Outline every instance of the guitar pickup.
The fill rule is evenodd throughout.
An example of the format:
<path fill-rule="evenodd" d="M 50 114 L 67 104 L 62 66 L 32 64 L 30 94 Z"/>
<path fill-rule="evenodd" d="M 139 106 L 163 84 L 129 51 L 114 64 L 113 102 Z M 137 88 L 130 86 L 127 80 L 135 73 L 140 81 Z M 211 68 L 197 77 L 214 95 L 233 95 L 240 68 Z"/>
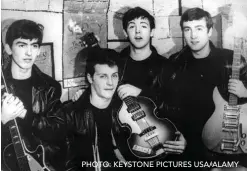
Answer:
<path fill-rule="evenodd" d="M 222 128 L 222 131 L 225 132 L 238 132 L 238 129 L 234 129 L 230 128 L 232 129 L 228 128 Z"/>
<path fill-rule="evenodd" d="M 237 121 L 233 122 L 235 121 L 223 121 L 223 127 L 232 128 L 238 128 L 238 122 Z"/>
<path fill-rule="evenodd" d="M 237 112 L 235 113 L 239 112 L 240 108 L 239 106 L 233 106 L 225 105 L 224 107 L 224 111 L 228 111 L 232 113 L 233 112 Z"/>
<path fill-rule="evenodd" d="M 229 143 L 236 144 L 238 141 L 235 139 L 230 140 L 228 139 L 229 140 L 226 139 L 221 140 L 225 143 Z"/>
<path fill-rule="evenodd" d="M 156 129 L 156 127 L 154 126 L 151 127 L 149 127 L 143 130 L 139 135 L 142 136 L 148 133 L 152 134 L 153 133 L 155 132 L 150 132 Z"/>
<path fill-rule="evenodd" d="M 133 117 L 131 117 L 133 121 L 137 121 L 145 117 L 146 116 L 144 112 L 143 111 L 140 111 L 136 112 L 136 113 L 131 116 Z"/>
<path fill-rule="evenodd" d="M 239 114 L 233 114 L 229 112 L 225 112 L 224 115 L 224 119 L 238 119 L 239 118 Z"/>
<path fill-rule="evenodd" d="M 229 147 L 225 147 L 227 146 L 223 143 L 222 142 L 221 147 L 222 152 L 224 150 L 236 152 L 238 149 L 238 147 L 237 146 Z"/>

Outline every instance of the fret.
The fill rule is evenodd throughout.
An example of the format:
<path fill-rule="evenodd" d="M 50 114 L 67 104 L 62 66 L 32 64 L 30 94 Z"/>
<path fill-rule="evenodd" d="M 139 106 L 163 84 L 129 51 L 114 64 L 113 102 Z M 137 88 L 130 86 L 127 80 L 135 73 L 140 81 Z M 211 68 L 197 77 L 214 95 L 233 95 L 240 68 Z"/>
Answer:
<path fill-rule="evenodd" d="M 11 120 L 9 123 L 9 128 L 10 134 L 12 138 L 12 142 L 14 147 L 17 158 L 19 158 L 25 156 L 24 150 L 21 142 L 21 138 L 20 137 L 18 128 L 15 120 Z"/>
<path fill-rule="evenodd" d="M 233 79 L 239 79 L 240 75 L 240 71 L 241 55 L 241 48 L 242 42 L 241 38 L 234 37 L 234 47 L 233 51 L 234 50 L 232 66 L 232 75 L 231 75 Z M 232 94 L 230 94 L 229 99 L 229 104 L 230 106 L 234 106 L 237 105 L 238 101 L 238 99 L 236 95 Z"/>

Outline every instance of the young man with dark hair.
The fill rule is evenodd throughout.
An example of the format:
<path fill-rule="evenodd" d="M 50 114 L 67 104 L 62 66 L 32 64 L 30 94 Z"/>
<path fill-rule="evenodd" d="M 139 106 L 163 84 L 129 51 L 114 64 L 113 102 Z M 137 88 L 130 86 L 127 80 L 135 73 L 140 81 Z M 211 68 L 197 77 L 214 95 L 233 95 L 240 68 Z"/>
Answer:
<path fill-rule="evenodd" d="M 121 79 L 121 83 L 117 90 L 120 98 L 123 99 L 129 96 L 145 96 L 151 98 L 155 102 L 157 107 L 160 108 L 162 101 L 158 80 L 158 76 L 162 70 L 164 66 L 167 72 L 163 72 L 168 76 L 172 74 L 172 68 L 169 61 L 164 57 L 158 54 L 156 50 L 151 44 L 151 39 L 153 35 L 155 26 L 155 22 L 154 17 L 145 10 L 139 7 L 135 7 L 128 10 L 124 15 L 122 20 L 124 32 L 129 40 L 130 46 L 124 49 L 120 54 L 121 58 L 123 61 L 123 75 Z M 179 136 L 178 141 L 168 141 L 164 145 L 165 149 L 168 152 L 179 154 L 183 153 L 186 145 L 186 141 L 181 133 L 177 132 Z"/>
<path fill-rule="evenodd" d="M 47 125 L 46 121 L 60 105 L 61 88 L 59 83 L 46 74 L 42 73 L 34 63 L 36 58 L 40 52 L 40 47 L 43 37 L 43 26 L 30 20 L 17 20 L 10 25 L 6 34 L 6 42 L 5 49 L 12 61 L 8 65 L 2 72 L 2 84 L 6 83 L 2 89 L 2 93 L 5 92 L 2 96 L 1 121 L 2 121 L 2 167 L 6 168 L 6 161 L 9 165 L 7 167 L 17 166 L 17 165 L 11 156 L 15 156 L 15 154 L 8 154 L 8 148 L 12 146 L 6 146 L 18 137 L 12 137 L 12 141 L 9 133 L 13 136 L 13 128 L 9 124 L 11 120 L 15 119 L 19 129 L 21 137 L 24 139 L 25 146 L 30 150 L 35 150 L 38 145 L 43 145 L 46 151 L 46 156 L 51 158 L 46 158 L 47 165 L 51 170 L 60 168 L 54 159 L 56 153 L 60 147 L 59 142 L 51 142 L 51 137 L 46 136 L 46 131 L 43 127 Z M 63 162 L 61 156 L 59 162 Z"/>
<path fill-rule="evenodd" d="M 187 148 L 185 152 L 186 156 L 185 160 L 191 160 L 200 161 L 205 160 L 228 161 L 238 161 L 239 165 L 246 166 L 247 157 L 244 152 L 237 154 L 232 151 L 221 150 L 221 153 L 213 151 L 215 149 L 207 149 L 203 142 L 202 135 L 204 126 L 214 112 L 215 108 L 215 103 L 219 103 L 215 99 L 215 87 L 219 91 L 219 95 L 226 101 L 228 101 L 229 93 L 232 93 L 239 98 L 239 104 L 243 104 L 247 102 L 247 69 L 246 64 L 241 64 L 240 81 L 233 78 L 229 79 L 231 72 L 231 67 L 233 59 L 233 51 L 225 49 L 216 48 L 209 39 L 212 33 L 213 22 L 209 13 L 199 8 L 191 8 L 183 13 L 180 24 L 187 45 L 181 52 L 173 55 L 170 58 L 174 65 L 175 71 L 170 80 L 168 85 L 164 84 L 164 89 L 168 90 L 168 92 L 164 92 L 163 96 L 170 94 L 168 102 L 170 106 L 175 106 L 178 110 L 169 115 L 170 119 L 175 122 L 178 127 L 182 130 L 188 143 Z M 219 122 L 210 126 L 222 125 L 224 119 L 222 114 L 222 117 Z M 222 136 L 212 133 L 208 133 L 207 137 L 216 136 Z M 246 113 L 241 113 L 242 117 L 245 118 Z M 223 125 L 222 128 L 222 135 L 228 132 L 223 132 Z M 167 77 L 165 76 L 163 78 L 166 82 Z M 246 119 L 242 124 L 247 123 Z M 225 111 L 222 108 L 222 113 Z M 224 144 L 222 140 L 221 145 Z"/>
<path fill-rule="evenodd" d="M 118 53 L 113 50 L 109 49 L 94 48 L 89 54 L 86 63 L 86 76 L 89 86 L 83 93 L 77 101 L 73 103 L 70 102 L 66 104 L 64 110 L 66 114 L 65 116 L 67 132 L 68 156 L 67 154 L 66 170 L 71 171 L 94 169 L 94 165 L 96 169 L 109 170 L 115 170 L 113 163 L 115 161 L 125 161 L 125 160 L 120 152 L 124 151 L 118 143 L 125 141 L 127 137 L 119 140 L 124 134 L 119 135 L 121 130 L 117 120 L 117 113 L 122 103 L 115 93 L 118 85 L 121 71 L 119 60 Z M 100 162 L 105 164 L 100 167 Z"/>

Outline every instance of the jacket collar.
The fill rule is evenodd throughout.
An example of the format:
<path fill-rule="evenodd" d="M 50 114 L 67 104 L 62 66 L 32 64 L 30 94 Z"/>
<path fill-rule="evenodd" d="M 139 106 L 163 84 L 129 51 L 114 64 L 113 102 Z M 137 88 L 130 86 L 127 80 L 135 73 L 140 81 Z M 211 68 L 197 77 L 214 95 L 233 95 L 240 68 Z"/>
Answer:
<path fill-rule="evenodd" d="M 38 89 L 42 89 L 42 87 L 43 87 L 47 84 L 43 76 L 43 74 L 38 67 L 34 64 L 32 67 L 32 72 L 31 76 L 32 82 L 32 86 Z M 11 66 L 11 61 L 6 68 L 3 72 L 4 72 L 5 79 L 7 80 L 7 85 L 11 84 L 10 85 L 10 86 L 12 85 L 13 75 L 12 77 Z"/>
<path fill-rule="evenodd" d="M 126 58 L 130 57 L 130 46 L 127 47 L 121 51 L 120 56 L 124 58 Z M 157 56 L 158 53 L 154 46 L 150 45 L 150 48 L 152 52 L 150 56 L 148 58 Z"/>

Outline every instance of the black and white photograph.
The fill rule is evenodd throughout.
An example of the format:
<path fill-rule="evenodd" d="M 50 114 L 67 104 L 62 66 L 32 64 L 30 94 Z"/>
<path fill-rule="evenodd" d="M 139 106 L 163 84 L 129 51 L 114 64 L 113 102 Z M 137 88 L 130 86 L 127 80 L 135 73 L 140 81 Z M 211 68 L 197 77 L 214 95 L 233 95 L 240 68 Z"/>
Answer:
<path fill-rule="evenodd" d="M 1 171 L 123 171 L 152 170 L 225 171 L 247 171 L 247 0 L 241 0 L 1 0 Z"/>

